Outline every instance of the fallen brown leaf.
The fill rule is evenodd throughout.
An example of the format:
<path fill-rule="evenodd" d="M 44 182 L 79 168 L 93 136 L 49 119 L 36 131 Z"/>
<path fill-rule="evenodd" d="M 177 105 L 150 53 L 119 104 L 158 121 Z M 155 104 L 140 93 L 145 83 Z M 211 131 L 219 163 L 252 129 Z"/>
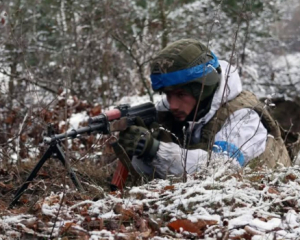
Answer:
<path fill-rule="evenodd" d="M 122 203 L 118 203 L 114 206 L 113 210 L 115 214 L 121 214 L 123 209 Z"/>
<path fill-rule="evenodd" d="M 174 190 L 175 186 L 173 185 L 168 186 L 164 187 L 164 190 Z"/>
<path fill-rule="evenodd" d="M 139 230 L 137 231 L 144 232 L 145 232 L 149 230 L 147 224 L 146 220 L 142 218 L 137 218 L 135 221 L 135 227 Z"/>
<path fill-rule="evenodd" d="M 280 195 L 280 194 L 275 188 L 271 187 L 269 187 L 268 192 L 272 194 Z"/>
<path fill-rule="evenodd" d="M 202 233 L 195 223 L 191 222 L 190 220 L 184 219 L 178 219 L 178 220 L 171 222 L 167 225 L 172 231 L 181 232 L 181 230 L 187 231 L 193 233 L 198 233 L 196 234 L 201 235 Z"/>
<path fill-rule="evenodd" d="M 72 222 L 66 222 L 68 223 L 64 223 L 66 224 L 61 228 L 60 233 L 63 234 L 69 230 L 72 226 L 76 226 L 76 224 Z"/>
<path fill-rule="evenodd" d="M 60 235 L 65 235 L 66 237 L 71 236 L 73 240 L 74 239 L 78 239 L 87 240 L 91 237 L 90 236 L 85 230 L 81 230 L 79 226 L 76 224 L 72 222 L 68 222 L 70 223 L 66 223 L 60 230 Z"/>
<path fill-rule="evenodd" d="M 90 112 L 90 115 L 91 117 L 99 115 L 101 112 L 101 106 L 99 105 L 94 107 L 93 107 Z"/>
<path fill-rule="evenodd" d="M 285 180 L 290 181 L 295 181 L 297 178 L 297 176 L 291 173 L 292 174 L 287 174 L 289 175 L 285 176 Z"/>
<path fill-rule="evenodd" d="M 218 224 L 217 223 L 217 221 L 213 220 L 198 220 L 198 222 L 193 222 L 187 219 L 178 219 L 178 220 L 171 222 L 167 225 L 170 229 L 174 231 L 181 232 L 182 230 L 187 231 L 193 233 L 197 233 L 199 237 L 201 234 L 202 236 L 202 232 L 209 226 Z"/>
<path fill-rule="evenodd" d="M 104 228 L 104 224 L 103 219 L 97 219 L 91 220 L 90 218 L 86 218 L 81 224 L 81 227 L 88 231 L 101 230 Z"/>
<path fill-rule="evenodd" d="M 124 221 L 128 221 L 136 218 L 137 216 L 135 212 L 133 210 L 129 209 L 123 209 L 121 213 L 121 220 Z"/>

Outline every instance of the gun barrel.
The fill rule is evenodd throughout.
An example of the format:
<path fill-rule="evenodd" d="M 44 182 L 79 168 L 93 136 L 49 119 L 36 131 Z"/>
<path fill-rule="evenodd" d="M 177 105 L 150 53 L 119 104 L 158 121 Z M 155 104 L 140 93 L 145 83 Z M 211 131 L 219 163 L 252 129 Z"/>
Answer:
<path fill-rule="evenodd" d="M 131 118 L 140 117 L 143 119 L 146 125 L 150 125 L 154 121 L 156 120 L 156 109 L 153 103 L 149 102 L 140 105 L 131 107 L 127 104 L 121 105 L 118 107 L 109 111 L 89 119 L 89 124 L 88 126 L 76 129 L 73 129 L 67 132 L 50 136 L 44 137 L 44 142 L 48 144 L 56 143 L 59 139 L 60 140 L 67 138 L 76 138 L 78 135 L 87 133 L 89 134 L 93 132 L 100 132 L 106 134 L 110 132 L 110 122 L 120 119 L 123 117 L 128 117 L 128 121 L 125 122 L 125 124 L 130 121 Z M 123 126 L 122 129 L 126 129 L 126 126 Z M 124 125 L 124 121 L 120 122 Z"/>
<path fill-rule="evenodd" d="M 107 125 L 104 123 L 98 123 L 96 124 L 92 124 L 88 126 L 76 129 L 73 129 L 67 132 L 61 134 L 57 134 L 53 136 L 44 138 L 44 142 L 48 144 L 54 143 L 58 140 L 64 139 L 67 138 L 76 138 L 78 135 L 87 133 L 88 134 L 89 134 L 95 131 L 102 132 L 108 131 L 107 130 Z"/>

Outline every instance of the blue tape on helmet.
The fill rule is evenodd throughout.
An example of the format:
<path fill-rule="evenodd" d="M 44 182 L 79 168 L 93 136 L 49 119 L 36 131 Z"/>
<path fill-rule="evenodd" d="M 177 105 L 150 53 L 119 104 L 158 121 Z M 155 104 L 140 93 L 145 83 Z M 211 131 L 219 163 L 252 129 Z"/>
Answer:
<path fill-rule="evenodd" d="M 219 65 L 219 63 L 217 57 L 213 54 L 215 53 L 211 52 L 213 59 L 212 59 L 206 63 L 201 64 L 190 68 L 177 71 L 168 73 L 158 74 L 153 74 L 149 77 L 151 77 L 152 86 L 153 90 L 157 90 L 161 88 L 180 84 L 186 83 L 192 80 L 206 76 L 208 74 L 216 69 Z"/>

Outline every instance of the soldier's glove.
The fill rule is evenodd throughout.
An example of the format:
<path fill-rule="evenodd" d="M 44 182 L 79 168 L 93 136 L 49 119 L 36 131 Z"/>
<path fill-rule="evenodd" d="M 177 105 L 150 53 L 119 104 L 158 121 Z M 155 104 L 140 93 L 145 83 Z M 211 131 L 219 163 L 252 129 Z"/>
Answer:
<path fill-rule="evenodd" d="M 119 138 L 119 142 L 131 158 L 134 155 L 138 157 L 142 157 L 147 161 L 151 161 L 156 154 L 158 150 L 159 145 L 159 141 L 152 137 L 152 136 L 148 129 L 144 126 L 131 126 L 124 131 L 120 132 Z M 143 124 L 139 119 L 137 125 L 143 125 Z"/>

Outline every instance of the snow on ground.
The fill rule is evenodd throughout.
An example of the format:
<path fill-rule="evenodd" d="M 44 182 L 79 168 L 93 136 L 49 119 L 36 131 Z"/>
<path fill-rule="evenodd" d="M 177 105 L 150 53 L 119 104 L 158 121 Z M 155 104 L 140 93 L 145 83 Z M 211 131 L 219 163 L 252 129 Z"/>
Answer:
<path fill-rule="evenodd" d="M 188 181 L 184 183 L 182 179 L 170 177 L 166 180 L 154 180 L 144 185 L 129 188 L 123 193 L 103 193 L 104 197 L 96 201 L 89 200 L 77 201 L 64 198 L 62 193 L 54 193 L 36 203 L 33 207 L 35 214 L 19 214 L 14 210 L 7 210 L 1 214 L 0 221 L 1 239 L 15 239 L 22 236 L 32 236 L 48 238 L 52 231 L 52 236 L 72 236 L 76 239 L 143 239 L 151 239 L 155 240 L 168 239 L 248 239 L 256 240 L 285 239 L 300 239 L 300 166 L 285 168 L 273 172 L 265 170 L 258 172 L 253 172 L 246 168 L 244 171 L 233 169 L 231 165 L 224 164 L 224 159 L 220 158 L 216 164 L 217 168 L 210 167 L 206 168 L 194 175 L 188 177 Z"/>

